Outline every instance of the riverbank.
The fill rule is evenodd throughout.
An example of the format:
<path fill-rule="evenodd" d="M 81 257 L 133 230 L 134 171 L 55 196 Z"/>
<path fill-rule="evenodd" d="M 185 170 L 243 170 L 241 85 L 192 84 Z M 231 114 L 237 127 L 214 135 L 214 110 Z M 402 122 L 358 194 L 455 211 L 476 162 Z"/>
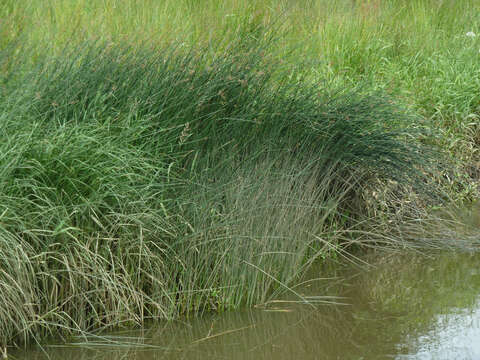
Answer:
<path fill-rule="evenodd" d="M 271 8 L 240 7 L 241 22 L 223 24 L 225 30 L 207 41 L 207 33 L 195 28 L 194 16 L 186 22 L 193 30 L 181 40 L 169 38 L 175 31 L 133 44 L 135 26 L 128 37 L 118 28 L 110 33 L 110 23 L 94 16 L 73 43 L 67 44 L 63 24 L 70 5 L 64 2 L 29 8 L 10 3 L 1 8 L 7 19 L 1 30 L 8 34 L 0 55 L 1 73 L 0 128 L 5 140 L 0 146 L 0 284 L 5 304 L 0 311 L 0 343 L 24 345 L 51 336 L 68 336 L 121 327 L 134 327 L 152 319 L 173 319 L 180 315 L 229 310 L 260 303 L 292 289 L 312 263 L 328 258 L 346 256 L 363 247 L 460 247 L 454 236 L 445 236 L 453 225 L 434 216 L 432 209 L 477 198 L 474 173 L 466 171 L 475 166 L 476 141 L 470 132 L 477 105 L 472 87 L 456 93 L 456 104 L 449 99 L 451 88 L 445 90 L 442 100 L 452 102 L 441 111 L 408 101 L 413 94 L 406 85 L 409 69 L 394 73 L 404 80 L 393 85 L 393 78 L 382 78 L 385 64 L 371 69 L 344 63 L 353 47 L 343 47 L 341 71 L 323 57 L 317 59 L 309 47 L 301 63 L 288 31 L 270 22 Z M 151 15 L 132 3 L 123 7 L 117 4 L 110 20 L 127 19 L 134 23 Z M 350 36 L 354 25 L 371 32 L 383 23 L 368 17 L 359 22 L 340 22 Z M 399 37 L 404 52 L 390 55 L 399 67 L 412 51 L 406 37 Z M 215 15 L 236 9 L 237 3 L 213 9 L 208 1 L 199 13 Z M 382 48 L 366 51 L 377 42 L 368 34 L 362 54 L 384 52 Z M 339 7 L 337 15 L 353 16 L 365 8 L 361 4 L 350 11 Z M 97 2 L 85 5 L 85 13 L 102 14 Z M 308 18 L 326 31 L 335 24 Z M 472 81 L 478 74 L 473 66 L 463 68 Z M 277 16 L 292 16 L 294 7 L 277 12 Z M 98 29 L 98 37 L 94 40 L 86 29 Z M 45 40 L 38 41 L 38 29 L 45 29 Z M 472 48 L 470 36 L 463 38 L 463 45 Z M 87 15 L 74 18 L 83 25 Z M 151 2 L 152 14 L 160 8 Z M 180 6 L 163 10 L 179 12 Z M 406 17 L 412 9 L 402 7 Z M 270 30 L 284 31 L 280 37 Z M 360 53 L 350 60 L 360 61 Z M 455 123 L 445 118 L 455 115 Z"/>
<path fill-rule="evenodd" d="M 156 322 L 141 329 L 114 332 L 70 339 L 69 343 L 50 343 L 41 350 L 37 347 L 11 351 L 11 358 L 35 360 L 68 358 L 74 360 L 93 358 L 99 360 L 115 358 L 133 359 L 204 359 L 208 358 L 259 359 L 267 360 L 296 358 L 301 354 L 301 359 L 376 358 L 396 358 L 421 359 L 426 357 L 444 359 L 460 358 L 474 360 L 480 353 L 477 339 L 480 334 L 478 253 L 429 252 L 428 256 L 406 251 L 400 254 L 378 252 L 362 259 L 371 265 L 367 267 L 345 262 L 311 269 L 310 274 L 313 278 L 295 289 L 311 301 L 307 305 L 291 294 L 254 308 L 224 313 L 211 313 L 186 321 Z"/>

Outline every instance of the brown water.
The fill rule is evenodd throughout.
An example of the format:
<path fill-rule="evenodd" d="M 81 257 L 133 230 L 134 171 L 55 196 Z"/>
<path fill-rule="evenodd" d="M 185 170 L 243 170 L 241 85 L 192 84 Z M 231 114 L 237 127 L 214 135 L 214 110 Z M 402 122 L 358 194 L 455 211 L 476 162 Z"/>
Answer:
<path fill-rule="evenodd" d="M 66 346 L 47 345 L 43 350 L 36 348 L 9 354 L 13 359 L 123 359 L 127 360 L 180 359 L 383 359 L 480 359 L 480 255 L 468 253 L 456 254 L 448 253 L 430 257 L 407 255 L 377 255 L 368 259 L 373 266 L 368 272 L 355 266 L 337 266 L 330 270 L 312 271 L 312 277 L 329 274 L 330 279 L 312 281 L 294 290 L 310 301 L 311 305 L 302 304 L 295 296 L 259 306 L 251 311 L 214 314 L 190 321 L 161 324 L 147 330 L 111 334 L 89 339 L 88 347 L 81 338 Z M 336 301 L 344 304 L 326 304 L 321 301 Z M 332 298 L 318 297 L 327 295 Z"/>

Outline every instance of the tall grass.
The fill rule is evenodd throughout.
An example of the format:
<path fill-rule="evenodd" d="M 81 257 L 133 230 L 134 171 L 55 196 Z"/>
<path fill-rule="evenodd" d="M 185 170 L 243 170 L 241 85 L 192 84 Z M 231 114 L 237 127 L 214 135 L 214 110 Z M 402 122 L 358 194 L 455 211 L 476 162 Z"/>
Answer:
<path fill-rule="evenodd" d="M 337 91 L 299 80 L 303 73 L 279 66 L 263 51 L 262 40 L 254 42 L 240 40 L 215 56 L 201 48 L 163 47 L 151 49 L 90 42 L 53 56 L 45 55 L 6 69 L 2 76 L 4 96 L 1 101 L 0 194 L 0 284 L 5 304 L 0 311 L 0 335 L 3 343 L 27 342 L 55 334 L 67 334 L 128 325 L 139 325 L 151 318 L 172 318 L 180 314 L 229 309 L 264 301 L 278 291 L 287 291 L 315 259 L 335 255 L 349 240 L 344 231 L 362 218 L 361 190 L 374 179 L 399 182 L 410 188 L 422 177 L 418 167 L 429 168 L 429 152 L 411 139 L 415 118 L 397 107 L 388 97 L 358 89 Z"/>
<path fill-rule="evenodd" d="M 476 156 L 475 127 L 470 124 L 476 113 L 474 60 L 475 40 L 463 38 L 465 30 L 475 30 L 475 14 L 462 24 L 450 15 L 478 6 L 466 0 L 452 3 L 377 1 L 246 2 L 230 1 L 130 2 L 86 1 L 25 2 L 3 1 L 0 10 L 6 20 L 1 24 L 0 65 L 0 288 L 6 305 L 0 308 L 0 344 L 28 343 L 51 335 L 81 333 L 121 326 L 141 325 L 144 321 L 212 310 L 221 311 L 261 302 L 291 287 L 315 260 L 347 254 L 351 246 L 404 246 L 433 245 L 417 233 L 403 231 L 402 224 L 427 219 L 425 204 L 435 199 L 422 193 L 440 194 L 431 177 L 438 172 L 435 160 L 444 158 L 427 144 L 450 144 L 450 151 L 464 162 Z M 468 183 L 454 193 L 468 198 L 473 192 Z M 465 67 L 453 66 L 453 54 L 460 54 Z M 435 120 L 437 132 L 424 131 Z"/>
<path fill-rule="evenodd" d="M 102 2 L 87 0 L 73 2 L 66 0 L 21 2 L 10 0 L 2 2 L 0 9 L 2 15 L 2 41 L 6 43 L 19 37 L 43 50 L 45 43 L 58 51 L 71 42 L 101 38 L 115 43 L 145 41 L 156 44 L 175 42 L 183 46 L 202 44 L 213 52 L 221 48 L 218 43 L 228 44 L 242 34 L 255 40 L 263 30 L 282 33 L 282 39 L 273 46 L 278 58 L 293 65 L 300 62 L 315 80 L 322 79 L 349 87 L 361 80 L 368 79 L 373 86 L 393 93 L 418 112 L 442 134 L 433 140 L 448 150 L 462 164 L 476 164 L 467 168 L 473 177 L 477 178 L 478 158 L 478 133 L 479 73 L 476 65 L 479 51 L 478 37 L 466 37 L 467 32 L 480 33 L 480 4 L 473 0 L 449 1 L 417 0 L 406 2 L 395 0 L 342 0 L 333 2 L 325 0 L 293 1 L 245 1 L 231 0 L 219 2 L 213 0 L 194 2 L 188 0 L 174 1 L 128 1 L 108 0 Z M 465 189 L 465 197 L 471 197 L 473 189 Z"/>
<path fill-rule="evenodd" d="M 41 53 L 45 44 L 58 51 L 69 43 L 100 38 L 114 43 L 146 41 L 157 45 L 172 42 L 185 46 L 201 44 L 214 52 L 242 35 L 256 40 L 263 31 L 282 33 L 282 39 L 273 46 L 277 59 L 304 67 L 314 81 L 323 80 L 348 87 L 366 79 L 375 87 L 392 93 L 424 117 L 424 124 L 437 128 L 440 136 L 427 139 L 449 150 L 453 159 L 458 160 L 459 170 L 451 179 L 454 188 L 463 187 L 456 197 L 472 199 L 476 192 L 473 182 L 463 177 L 465 173 L 474 180 L 478 179 L 478 133 L 479 73 L 476 65 L 479 51 L 478 37 L 466 37 L 467 32 L 480 33 L 479 3 L 473 0 L 449 1 L 417 0 L 406 2 L 395 0 L 342 0 L 333 2 L 325 0 L 293 1 L 212 1 L 134 1 L 122 2 L 117 0 L 99 1 L 84 0 L 73 3 L 67 0 L 21 2 L 10 0 L 2 2 L 0 9 L 3 20 L 1 26 L 3 44 L 20 37 L 24 41 L 39 47 Z"/>

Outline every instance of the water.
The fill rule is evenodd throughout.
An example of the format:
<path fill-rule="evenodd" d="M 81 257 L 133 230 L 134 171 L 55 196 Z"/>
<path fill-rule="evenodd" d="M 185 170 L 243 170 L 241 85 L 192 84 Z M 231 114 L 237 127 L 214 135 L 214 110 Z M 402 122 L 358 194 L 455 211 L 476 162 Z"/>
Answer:
<path fill-rule="evenodd" d="M 430 359 L 480 359 L 480 255 L 468 253 L 457 254 L 447 253 L 428 257 L 413 255 L 373 255 L 367 260 L 373 265 L 369 271 L 353 266 L 342 266 L 312 271 L 311 277 L 328 276 L 330 280 L 320 279 L 310 282 L 295 290 L 314 302 L 314 306 L 298 303 L 298 298 L 286 296 L 285 300 L 261 304 L 254 310 L 221 314 L 213 314 L 185 322 L 166 323 L 144 330 L 117 333 L 89 339 L 89 345 L 85 346 L 85 339 L 78 339 L 66 346 L 53 345 L 10 353 L 13 359 L 123 359 L 127 360 L 182 359 L 369 359 L 425 360 Z M 328 305 L 321 301 L 337 302 Z M 331 298 L 318 297 L 327 295 Z"/>

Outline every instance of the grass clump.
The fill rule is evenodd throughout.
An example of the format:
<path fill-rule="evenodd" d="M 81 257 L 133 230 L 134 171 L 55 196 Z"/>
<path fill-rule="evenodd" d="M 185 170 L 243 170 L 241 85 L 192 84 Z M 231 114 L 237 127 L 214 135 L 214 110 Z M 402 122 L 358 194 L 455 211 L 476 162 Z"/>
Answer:
<path fill-rule="evenodd" d="M 185 313 L 230 309 L 263 301 L 279 291 L 288 291 L 315 259 L 334 256 L 351 243 L 362 244 L 362 235 L 353 236 L 347 229 L 362 228 L 368 203 L 362 200 L 364 189 L 378 181 L 394 181 L 409 189 L 423 177 L 418 168 L 429 169 L 429 151 L 414 141 L 414 118 L 381 94 L 357 89 L 334 91 L 300 80 L 303 73 L 282 67 L 262 51 L 262 43 L 240 42 L 214 55 L 200 48 L 165 47 L 152 49 L 93 43 L 53 56 L 43 56 L 4 71 L 2 78 L 4 95 L 0 104 L 0 126 L 4 141 L 0 144 L 0 285 L 5 304 L 0 311 L 0 336 L 2 343 L 25 343 L 51 335 L 81 333 L 120 326 L 139 325 L 149 319 L 169 319 Z"/>

